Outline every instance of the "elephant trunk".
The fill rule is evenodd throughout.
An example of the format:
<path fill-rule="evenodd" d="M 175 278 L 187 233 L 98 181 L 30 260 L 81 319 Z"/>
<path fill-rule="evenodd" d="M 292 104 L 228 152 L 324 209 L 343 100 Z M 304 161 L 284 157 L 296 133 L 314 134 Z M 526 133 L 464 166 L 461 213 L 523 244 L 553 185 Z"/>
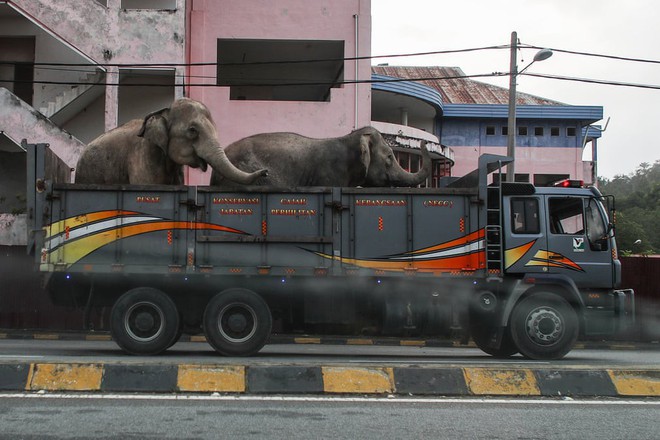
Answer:
<path fill-rule="evenodd" d="M 431 160 L 430 155 L 426 146 L 426 141 L 422 140 L 420 147 L 422 159 L 422 164 L 418 172 L 412 173 L 407 172 L 396 163 L 396 170 L 390 177 L 390 184 L 394 186 L 400 186 L 413 187 L 419 185 L 427 180 L 431 175 Z"/>
<path fill-rule="evenodd" d="M 217 172 L 227 179 L 242 185 L 249 185 L 255 182 L 260 177 L 267 175 L 267 170 L 264 169 L 249 173 L 239 169 L 229 160 L 224 151 L 218 144 L 214 148 L 210 148 L 204 152 L 198 150 L 199 156 L 203 159 Z"/>

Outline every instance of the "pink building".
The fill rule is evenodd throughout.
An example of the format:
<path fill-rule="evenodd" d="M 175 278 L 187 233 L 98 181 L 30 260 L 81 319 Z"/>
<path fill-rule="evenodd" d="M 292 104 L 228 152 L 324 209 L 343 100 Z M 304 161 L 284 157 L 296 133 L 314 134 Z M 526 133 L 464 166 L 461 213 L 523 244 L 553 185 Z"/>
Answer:
<path fill-rule="evenodd" d="M 370 56 L 371 29 L 370 0 L 342 0 L 303 2 L 296 0 L 246 0 L 239 2 L 229 0 L 187 2 L 189 13 L 187 32 L 187 61 L 191 64 L 186 90 L 188 96 L 203 102 L 212 110 L 218 130 L 221 144 L 225 145 L 247 136 L 261 132 L 290 131 L 313 137 L 341 136 L 370 123 L 370 84 L 354 81 L 368 81 L 371 77 L 369 58 L 355 59 Z M 208 177 L 190 173 L 189 183 L 207 183 Z"/>

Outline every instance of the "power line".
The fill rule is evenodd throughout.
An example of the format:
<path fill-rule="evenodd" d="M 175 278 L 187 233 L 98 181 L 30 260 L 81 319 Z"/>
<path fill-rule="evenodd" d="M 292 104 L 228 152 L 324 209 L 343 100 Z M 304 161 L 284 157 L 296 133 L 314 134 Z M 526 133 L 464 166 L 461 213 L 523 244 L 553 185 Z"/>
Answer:
<path fill-rule="evenodd" d="M 63 67 L 92 67 L 103 68 L 107 67 L 128 68 L 164 68 L 216 66 L 220 67 L 274 65 L 279 64 L 294 64 L 351 61 L 370 60 L 386 58 L 399 58 L 474 52 L 484 50 L 491 50 L 510 49 L 510 44 L 505 45 L 497 45 L 458 49 L 454 49 L 397 54 L 362 56 L 358 57 L 330 58 L 297 59 L 242 62 L 221 62 L 173 63 L 71 63 L 0 61 L 0 65 L 29 64 L 38 68 L 42 66 Z M 549 47 L 554 52 L 632 62 L 660 64 L 660 60 L 647 59 L 578 51 Z M 528 44 L 520 44 L 519 48 L 538 49 L 549 48 Z"/>
<path fill-rule="evenodd" d="M 252 87 L 284 86 L 288 87 L 295 86 L 334 86 L 356 84 L 365 84 L 388 83 L 443 80 L 450 80 L 480 78 L 499 76 L 503 74 L 497 73 L 490 73 L 486 74 L 460 75 L 439 77 L 405 78 L 397 78 L 357 80 L 299 82 L 270 82 L 266 83 L 262 82 L 247 83 L 186 83 L 185 86 L 198 87 L 229 87 L 233 86 Z M 170 87 L 174 84 L 135 83 L 99 82 L 88 83 L 63 81 L 56 81 L 36 80 L 32 81 L 22 80 L 12 80 L 7 82 L 22 84 L 63 85 L 96 85 L 100 86 L 153 87 Z"/>
<path fill-rule="evenodd" d="M 63 67 L 96 67 L 103 68 L 107 67 L 130 68 L 139 68 L 143 67 L 160 68 L 193 67 L 216 66 L 220 67 L 237 66 L 254 66 L 278 64 L 290 64 L 313 63 L 370 60 L 375 59 L 423 56 L 461 53 L 465 53 L 484 50 L 507 49 L 509 45 L 496 45 L 472 48 L 456 49 L 411 53 L 382 55 L 376 55 L 355 57 L 299 59 L 240 62 L 221 62 L 175 63 L 101 63 L 96 64 L 92 63 L 65 63 L 43 62 L 20 62 L 0 61 L 0 65 L 30 64 L 36 67 L 44 66 Z"/>
<path fill-rule="evenodd" d="M 180 86 L 193 87 L 304 87 L 318 86 L 337 87 L 341 85 L 413 82 L 468 79 L 507 76 L 507 73 L 495 72 L 486 74 L 423 77 L 417 78 L 398 78 L 332 81 L 307 81 L 299 80 L 283 82 L 279 79 L 271 79 L 267 82 L 255 82 L 193 83 L 187 82 Z M 121 87 L 173 87 L 174 83 L 161 84 L 149 83 L 126 83 L 99 81 L 90 83 L 66 81 L 26 80 L 0 80 L 0 82 L 19 84 L 29 84 L 76 86 L 81 85 Z M 549 79 L 605 85 L 660 90 L 660 85 L 634 83 L 588 78 L 584 78 L 526 72 L 521 75 Z M 184 79 L 196 78 L 192 76 L 184 76 Z M 199 76 L 198 78 L 215 78 Z"/>
<path fill-rule="evenodd" d="M 531 45 L 522 45 L 526 48 L 541 49 L 549 49 L 554 52 L 585 56 L 603 58 L 624 61 L 636 62 L 645 63 L 656 64 L 660 64 L 660 60 L 656 60 L 648 59 L 627 57 L 594 53 L 575 51 L 563 49 L 554 48 L 542 47 Z"/>
<path fill-rule="evenodd" d="M 159 68 L 193 67 L 200 66 L 216 66 L 220 68 L 230 66 L 250 66 L 323 62 L 352 61 L 385 58 L 393 58 L 474 52 L 482 50 L 509 49 L 511 45 L 496 45 L 462 49 L 456 49 L 400 54 L 339 58 L 295 60 L 283 60 L 261 61 L 234 63 L 211 62 L 193 63 L 151 63 L 125 64 L 119 63 L 97 64 L 69 63 L 33 63 L 0 61 L 0 65 L 8 65 L 29 64 L 40 70 L 80 72 L 92 73 L 94 71 L 78 69 L 71 69 L 71 67 L 118 67 L 127 69 L 144 67 Z M 241 83 L 233 82 L 216 83 L 216 76 L 176 74 L 172 77 L 182 79 L 187 87 L 219 87 L 242 86 L 246 87 L 287 86 L 336 86 L 346 84 L 367 84 L 397 82 L 451 80 L 505 76 L 510 73 L 494 72 L 490 74 L 483 74 L 439 77 L 417 78 L 397 78 L 373 80 L 349 80 L 326 82 L 298 80 L 283 82 L 279 79 L 272 78 L 266 82 Z M 73 86 L 83 85 L 141 87 L 170 87 L 174 84 L 135 83 L 131 84 L 127 83 L 100 81 L 90 83 L 81 81 L 59 81 L 37 80 L 30 81 L 16 80 L 0 80 L 0 82 L 20 84 L 25 83 Z M 659 85 L 630 83 L 615 81 L 542 74 L 525 72 L 524 75 L 550 79 L 606 85 L 652 89 L 660 89 Z M 584 52 L 552 48 L 556 52 L 634 62 L 660 64 L 658 60 L 627 57 Z M 213 79 L 214 83 L 189 83 L 189 79 Z M 540 49 L 537 45 L 521 45 L 522 48 Z M 132 76 L 152 76 L 147 73 L 134 72 Z"/>
<path fill-rule="evenodd" d="M 529 73 L 525 72 L 524 75 L 542 78 L 559 80 L 577 82 L 591 83 L 595 84 L 617 86 L 637 88 L 651 89 L 660 90 L 660 85 L 643 84 L 635 83 L 631 83 L 607 80 L 594 79 L 573 77 L 569 77 L 565 76 L 544 74 L 538 73 Z"/>

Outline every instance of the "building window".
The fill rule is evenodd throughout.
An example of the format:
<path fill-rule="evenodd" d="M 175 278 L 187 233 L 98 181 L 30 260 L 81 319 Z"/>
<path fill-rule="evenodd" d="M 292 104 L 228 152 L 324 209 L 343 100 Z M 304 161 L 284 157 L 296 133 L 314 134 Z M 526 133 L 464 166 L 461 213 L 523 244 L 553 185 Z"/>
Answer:
<path fill-rule="evenodd" d="M 511 231 L 515 234 L 540 234 L 539 208 L 538 200 L 534 198 L 513 198 L 511 201 Z"/>
<path fill-rule="evenodd" d="M 330 101 L 331 89 L 341 87 L 344 77 L 344 41 L 324 40 L 266 40 L 244 39 L 219 39 L 217 47 L 217 85 L 230 87 L 230 100 L 312 101 Z"/>
<path fill-rule="evenodd" d="M 495 131 L 496 131 L 494 126 L 487 126 L 486 129 L 486 134 L 487 136 L 491 136 L 495 135 Z"/>
<path fill-rule="evenodd" d="M 423 160 L 420 154 L 394 150 L 394 154 L 401 167 L 408 172 L 415 173 L 420 170 Z M 426 182 L 418 186 L 421 187 L 439 187 L 441 177 L 450 176 L 451 168 L 449 162 L 437 161 L 432 161 L 431 168 L 432 174 Z"/>
<path fill-rule="evenodd" d="M 574 127 L 567 127 L 566 132 L 568 137 L 575 137 L 576 135 L 576 128 Z"/>
<path fill-rule="evenodd" d="M 567 179 L 571 177 L 567 174 L 534 174 L 534 185 L 538 187 L 551 186 L 555 183 Z"/>
<path fill-rule="evenodd" d="M 553 137 L 558 137 L 560 134 L 560 128 L 558 127 L 551 127 L 550 131 L 550 135 Z"/>
<path fill-rule="evenodd" d="M 164 10 L 176 10 L 176 0 L 121 0 L 121 9 L 141 9 Z M 107 7 L 107 0 L 104 0 L 99 2 Z"/>
<path fill-rule="evenodd" d="M 521 173 L 521 174 L 516 173 L 514 177 L 514 182 L 521 183 L 529 183 L 529 174 L 525 174 Z M 498 185 L 500 181 L 500 177 L 499 179 L 500 174 L 494 172 L 493 177 L 493 184 Z M 507 178 L 506 174 L 501 174 L 503 182 L 507 182 Z"/>
<path fill-rule="evenodd" d="M 528 134 L 528 130 L 526 126 L 522 126 L 518 127 L 518 135 L 521 136 L 527 136 Z"/>
<path fill-rule="evenodd" d="M 544 128 L 542 127 L 535 127 L 534 130 L 534 135 L 538 137 L 544 136 Z"/>
<path fill-rule="evenodd" d="M 505 126 L 501 127 L 501 135 L 504 136 L 508 136 L 508 126 Z"/>

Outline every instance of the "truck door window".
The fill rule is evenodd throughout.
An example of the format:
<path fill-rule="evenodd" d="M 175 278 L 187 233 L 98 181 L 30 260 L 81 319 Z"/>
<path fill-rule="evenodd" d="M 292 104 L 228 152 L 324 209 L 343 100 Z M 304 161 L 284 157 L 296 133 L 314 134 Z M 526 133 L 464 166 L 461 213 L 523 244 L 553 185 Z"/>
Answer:
<path fill-rule="evenodd" d="M 511 201 L 511 231 L 515 234 L 536 234 L 540 233 L 540 227 L 538 201 L 536 198 L 513 198 Z"/>
<path fill-rule="evenodd" d="M 566 234 L 573 235 L 584 234 L 584 218 L 582 198 L 551 198 L 549 201 L 549 210 L 550 232 L 553 234 Z"/>
<path fill-rule="evenodd" d="M 608 240 L 607 233 L 608 229 L 600 209 L 599 208 L 599 202 L 595 199 L 592 198 L 588 200 L 585 211 L 587 227 L 587 235 L 590 246 L 591 249 L 595 251 L 604 251 L 608 250 Z"/>

